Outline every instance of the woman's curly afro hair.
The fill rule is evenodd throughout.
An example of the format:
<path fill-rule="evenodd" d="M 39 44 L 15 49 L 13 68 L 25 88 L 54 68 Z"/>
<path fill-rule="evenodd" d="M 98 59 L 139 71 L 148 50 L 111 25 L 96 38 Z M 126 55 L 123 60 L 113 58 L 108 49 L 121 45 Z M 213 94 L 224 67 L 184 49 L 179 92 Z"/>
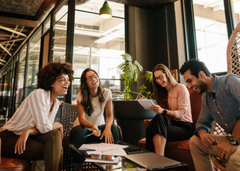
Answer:
<path fill-rule="evenodd" d="M 69 76 L 69 80 L 71 83 L 74 78 L 73 77 L 74 72 L 72 68 L 72 64 L 68 63 L 61 63 L 60 61 L 58 62 L 50 62 L 45 66 L 39 70 L 37 74 L 36 74 L 38 78 L 38 88 L 41 88 L 45 90 L 51 90 L 51 85 L 56 81 L 57 77 L 63 74 L 67 74 Z"/>

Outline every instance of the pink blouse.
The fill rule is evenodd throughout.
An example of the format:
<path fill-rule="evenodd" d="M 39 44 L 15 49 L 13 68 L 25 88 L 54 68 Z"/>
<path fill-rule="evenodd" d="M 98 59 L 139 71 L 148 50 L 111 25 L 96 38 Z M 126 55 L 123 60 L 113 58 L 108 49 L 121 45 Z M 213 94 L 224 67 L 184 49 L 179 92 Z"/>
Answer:
<path fill-rule="evenodd" d="M 188 122 L 192 123 L 192 116 L 191 112 L 190 97 L 189 92 L 185 85 L 181 84 L 178 84 L 172 88 L 168 93 L 168 100 L 169 110 L 174 111 L 175 113 L 175 118 L 173 118 L 174 120 L 179 121 Z"/>

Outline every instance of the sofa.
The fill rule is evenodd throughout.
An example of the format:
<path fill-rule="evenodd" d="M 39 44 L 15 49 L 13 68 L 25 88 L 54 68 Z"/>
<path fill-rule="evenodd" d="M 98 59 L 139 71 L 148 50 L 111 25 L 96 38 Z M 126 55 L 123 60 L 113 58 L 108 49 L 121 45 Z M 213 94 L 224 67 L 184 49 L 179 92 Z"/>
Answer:
<path fill-rule="evenodd" d="M 188 164 L 188 170 L 191 171 L 195 171 L 195 170 L 189 147 L 189 140 L 181 140 L 183 141 L 168 142 L 166 145 L 165 152 L 165 156 L 178 161 Z M 201 107 L 201 100 L 202 94 L 197 94 L 194 90 L 190 89 L 189 90 L 190 98 L 192 114 L 193 124 L 193 130 L 195 129 L 195 125 L 197 120 L 200 113 Z M 138 146 L 142 148 L 145 148 L 146 140 L 147 139 L 143 138 L 138 142 Z M 146 129 L 149 125 L 151 121 L 151 119 L 145 119 L 144 122 L 145 132 L 145 136 L 146 134 Z"/>

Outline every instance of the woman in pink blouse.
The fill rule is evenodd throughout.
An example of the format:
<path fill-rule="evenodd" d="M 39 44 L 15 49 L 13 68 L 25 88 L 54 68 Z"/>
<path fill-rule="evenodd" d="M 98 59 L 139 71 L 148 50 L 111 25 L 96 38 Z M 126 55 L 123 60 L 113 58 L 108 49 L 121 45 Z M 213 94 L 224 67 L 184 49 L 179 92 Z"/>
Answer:
<path fill-rule="evenodd" d="M 146 131 L 146 149 L 150 151 L 155 151 L 155 153 L 159 154 L 164 156 L 165 146 L 167 141 L 168 142 L 189 139 L 192 135 L 192 119 L 189 93 L 187 89 L 184 85 L 178 83 L 171 74 L 169 70 L 166 66 L 162 64 L 158 64 L 153 70 L 153 85 L 154 97 L 158 105 L 153 105 L 149 108 L 158 114 L 152 119 L 151 124 Z"/>

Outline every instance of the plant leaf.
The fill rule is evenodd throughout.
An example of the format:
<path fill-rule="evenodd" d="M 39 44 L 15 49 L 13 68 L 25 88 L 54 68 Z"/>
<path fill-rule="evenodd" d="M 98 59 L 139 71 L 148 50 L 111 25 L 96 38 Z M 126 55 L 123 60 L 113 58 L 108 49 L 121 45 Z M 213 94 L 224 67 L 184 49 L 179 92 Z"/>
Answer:
<path fill-rule="evenodd" d="M 130 54 L 126 53 L 121 55 L 124 59 L 125 61 L 129 61 L 132 62 L 132 56 Z"/>
<path fill-rule="evenodd" d="M 153 73 L 150 71 L 146 71 L 145 76 L 147 81 L 148 80 L 150 82 L 152 82 L 153 77 Z"/>

